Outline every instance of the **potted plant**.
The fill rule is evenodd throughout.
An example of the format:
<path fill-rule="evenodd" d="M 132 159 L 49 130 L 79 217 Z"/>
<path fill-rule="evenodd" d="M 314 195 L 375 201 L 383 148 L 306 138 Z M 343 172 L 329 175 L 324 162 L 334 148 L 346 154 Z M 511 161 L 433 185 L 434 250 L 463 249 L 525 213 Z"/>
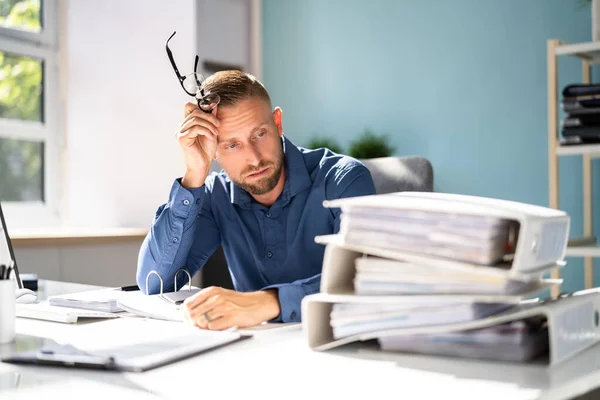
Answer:
<path fill-rule="evenodd" d="M 395 149 L 389 142 L 389 136 L 385 134 L 379 135 L 374 134 L 373 132 L 367 129 L 362 135 L 350 143 L 349 151 L 349 155 L 357 159 L 367 159 L 392 156 L 395 150 Z"/>

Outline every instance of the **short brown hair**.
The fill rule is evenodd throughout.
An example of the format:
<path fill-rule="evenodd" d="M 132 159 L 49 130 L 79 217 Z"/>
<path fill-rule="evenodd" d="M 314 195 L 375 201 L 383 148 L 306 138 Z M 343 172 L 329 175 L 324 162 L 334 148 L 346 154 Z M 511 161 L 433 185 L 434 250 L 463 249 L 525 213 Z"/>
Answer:
<path fill-rule="evenodd" d="M 219 106 L 232 106 L 242 100 L 253 98 L 259 98 L 265 100 L 271 108 L 270 96 L 263 85 L 257 78 L 250 74 L 237 70 L 226 70 L 217 72 L 207 78 L 204 83 L 204 88 L 212 93 L 217 93 L 220 97 L 220 101 Z"/>

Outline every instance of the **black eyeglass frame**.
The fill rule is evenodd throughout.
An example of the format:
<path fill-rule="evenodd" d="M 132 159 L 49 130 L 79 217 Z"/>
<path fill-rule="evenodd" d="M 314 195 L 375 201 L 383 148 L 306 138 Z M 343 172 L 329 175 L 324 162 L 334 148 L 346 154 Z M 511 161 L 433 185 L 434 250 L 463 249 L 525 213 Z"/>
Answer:
<path fill-rule="evenodd" d="M 198 75 L 197 70 L 199 62 L 199 57 L 197 54 L 195 57 L 194 68 L 194 78 L 199 89 L 200 95 L 199 97 L 197 93 L 193 93 L 187 90 L 184 84 L 186 77 L 181 74 L 175 62 L 172 52 L 169 47 L 169 41 L 175 36 L 176 32 L 175 30 L 167 40 L 165 45 L 167 54 L 171 64 L 183 90 L 189 95 L 193 97 L 197 100 L 198 106 L 203 112 L 209 113 L 213 110 L 221 99 L 216 95 L 212 95 L 218 99 L 210 109 L 202 108 L 201 103 L 205 102 L 205 104 L 212 104 L 208 101 L 208 97 L 212 94 L 209 92 L 205 92 L 203 86 L 203 82 L 198 81 Z"/>

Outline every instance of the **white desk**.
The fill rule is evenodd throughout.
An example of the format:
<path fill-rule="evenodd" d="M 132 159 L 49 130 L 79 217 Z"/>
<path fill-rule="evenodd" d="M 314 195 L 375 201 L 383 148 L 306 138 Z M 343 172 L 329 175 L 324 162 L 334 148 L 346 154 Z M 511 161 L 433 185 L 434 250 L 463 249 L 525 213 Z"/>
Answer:
<path fill-rule="evenodd" d="M 141 399 L 149 394 L 181 399 L 202 397 L 207 399 L 228 398 L 234 399 L 261 398 L 287 399 L 292 398 L 371 399 L 390 398 L 511 399 L 559 399 L 572 398 L 600 386 L 600 345 L 557 368 L 534 365 L 497 364 L 456 359 L 381 353 L 366 345 L 355 344 L 324 353 L 309 350 L 300 327 L 294 329 L 265 331 L 248 340 L 236 343 L 181 362 L 143 373 L 119 373 L 48 367 L 20 366 L 0 363 L 0 399 L 27 398 L 34 395 L 47 397 L 53 389 L 59 389 L 73 398 L 81 398 L 78 394 L 117 396 L 139 395 Z M 17 332 L 21 335 L 33 335 L 49 338 L 73 334 L 89 325 L 71 325 L 24 319 L 17 319 Z M 40 282 L 46 294 L 63 293 L 95 288 L 90 286 L 49 282 Z M 94 329 L 102 330 L 103 322 L 92 322 Z M 0 352 L 10 351 L 11 345 L 0 347 Z M 27 341 L 20 335 L 18 342 L 22 347 Z"/>

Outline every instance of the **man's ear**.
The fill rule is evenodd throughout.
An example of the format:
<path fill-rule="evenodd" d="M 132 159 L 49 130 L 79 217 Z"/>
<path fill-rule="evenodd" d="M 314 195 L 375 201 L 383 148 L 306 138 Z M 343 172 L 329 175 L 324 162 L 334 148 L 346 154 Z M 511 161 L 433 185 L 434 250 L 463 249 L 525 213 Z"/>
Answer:
<path fill-rule="evenodd" d="M 282 110 L 280 107 L 276 107 L 273 112 L 273 118 L 274 122 L 278 129 L 278 131 L 280 138 L 283 134 L 282 123 Z"/>

